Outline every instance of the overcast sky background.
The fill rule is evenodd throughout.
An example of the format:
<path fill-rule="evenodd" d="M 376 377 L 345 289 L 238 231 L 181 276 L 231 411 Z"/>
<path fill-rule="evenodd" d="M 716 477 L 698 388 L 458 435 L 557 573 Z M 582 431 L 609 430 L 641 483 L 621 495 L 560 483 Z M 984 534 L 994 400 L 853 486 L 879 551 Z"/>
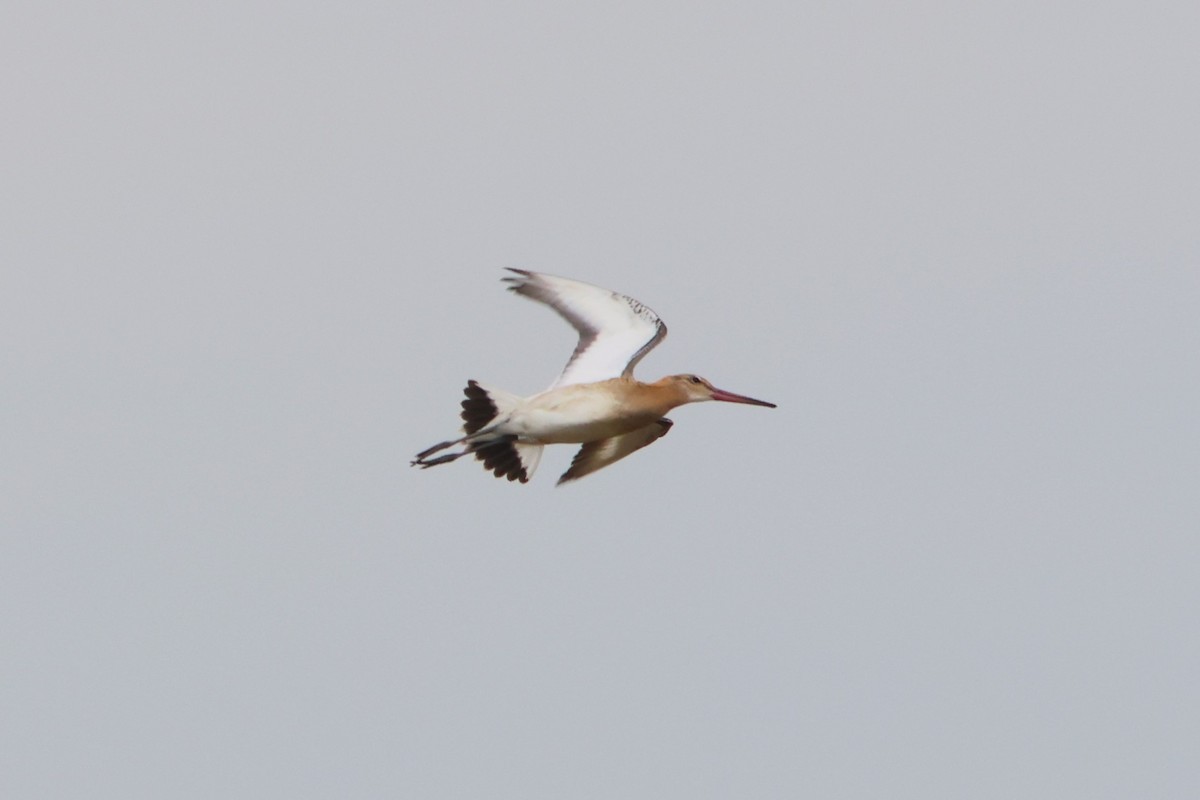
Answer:
<path fill-rule="evenodd" d="M 0 365 L 0 794 L 7 798 L 1179 798 L 1200 796 L 1200 500 L 1200 5 L 1179 2 L 851 3 L 19 3 L 5 11 L 0 40 Z M 625 292 L 658 311 L 672 333 L 639 367 L 643 379 L 692 370 L 731 390 L 778 402 L 778 410 L 709 403 L 677 410 L 671 436 L 614 467 L 556 490 L 573 450 L 552 448 L 529 486 L 506 484 L 466 461 L 421 473 L 407 459 L 456 431 L 461 386 L 471 377 L 526 394 L 545 388 L 571 353 L 574 333 L 550 312 L 501 291 L 503 266 L 558 273 Z"/>

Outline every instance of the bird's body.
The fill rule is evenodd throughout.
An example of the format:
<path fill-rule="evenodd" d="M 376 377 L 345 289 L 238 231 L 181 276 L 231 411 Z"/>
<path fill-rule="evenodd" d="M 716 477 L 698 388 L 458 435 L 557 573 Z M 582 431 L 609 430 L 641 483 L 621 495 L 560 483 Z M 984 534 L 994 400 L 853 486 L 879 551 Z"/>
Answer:
<path fill-rule="evenodd" d="M 450 462 L 471 452 L 497 476 L 526 482 L 536 467 L 543 447 L 549 444 L 583 444 L 561 482 L 576 479 L 608 465 L 661 438 L 673 424 L 663 416 L 673 408 L 691 402 L 718 400 L 775 407 L 769 403 L 720 390 L 695 375 L 672 375 L 650 384 L 632 378 L 633 366 L 666 335 L 666 327 L 652 310 L 632 298 L 578 281 L 514 269 L 518 277 L 509 279 L 513 291 L 551 306 L 578 330 L 580 341 L 562 374 L 548 390 L 525 398 L 469 381 L 462 404 L 465 436 L 430 447 L 418 454 L 413 464 L 424 468 Z M 464 450 L 430 459 L 434 453 L 461 444 Z"/>
<path fill-rule="evenodd" d="M 497 427 L 497 432 L 517 434 L 520 438 L 547 444 L 584 443 L 630 432 L 654 422 L 682 402 L 671 385 L 647 384 L 629 379 L 615 378 L 589 384 L 576 384 L 550 389 L 530 397 L 514 410 L 510 420 Z"/>

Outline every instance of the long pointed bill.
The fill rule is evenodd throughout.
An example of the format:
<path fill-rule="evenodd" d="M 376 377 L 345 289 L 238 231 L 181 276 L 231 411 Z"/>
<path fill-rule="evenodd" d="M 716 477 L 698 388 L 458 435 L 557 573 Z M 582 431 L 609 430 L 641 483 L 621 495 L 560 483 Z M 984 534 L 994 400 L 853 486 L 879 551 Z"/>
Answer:
<path fill-rule="evenodd" d="M 713 388 L 711 394 L 713 400 L 728 402 L 758 405 L 773 408 L 777 407 L 775 404 L 760 400 L 755 399 L 719 389 Z"/>

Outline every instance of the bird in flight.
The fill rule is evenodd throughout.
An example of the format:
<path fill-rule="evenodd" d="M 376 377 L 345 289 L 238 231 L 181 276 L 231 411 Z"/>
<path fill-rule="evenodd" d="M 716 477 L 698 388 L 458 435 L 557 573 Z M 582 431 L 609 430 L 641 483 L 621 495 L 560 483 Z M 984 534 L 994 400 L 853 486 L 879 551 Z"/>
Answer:
<path fill-rule="evenodd" d="M 638 362 L 667 335 L 667 327 L 653 311 L 633 298 L 580 281 L 512 268 L 514 275 L 503 279 L 514 293 L 549 306 L 575 328 L 580 338 L 562 373 L 547 390 L 526 398 L 469 380 L 461 404 L 464 436 L 434 445 L 417 454 L 411 465 L 427 468 L 451 462 L 471 453 L 495 476 L 526 483 L 537 468 L 544 446 L 551 444 L 582 444 L 559 484 L 581 478 L 613 463 L 660 439 L 674 423 L 663 415 L 683 404 L 713 400 L 776 408 L 774 404 L 715 388 L 710 382 L 693 374 L 671 375 L 649 384 L 634 380 L 633 371 Z M 436 453 L 457 447 L 462 449 L 435 457 Z"/>

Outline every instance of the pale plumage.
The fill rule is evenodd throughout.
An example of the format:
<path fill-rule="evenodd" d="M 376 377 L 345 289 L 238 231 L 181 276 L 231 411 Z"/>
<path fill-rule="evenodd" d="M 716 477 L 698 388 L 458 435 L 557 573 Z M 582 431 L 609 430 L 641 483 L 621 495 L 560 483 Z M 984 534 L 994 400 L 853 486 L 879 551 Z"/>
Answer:
<path fill-rule="evenodd" d="M 418 454 L 412 464 L 424 468 L 450 462 L 471 452 L 498 477 L 526 482 L 535 470 L 545 444 L 578 443 L 583 445 L 558 483 L 584 477 L 652 443 L 667 433 L 673 423 L 662 415 L 685 403 L 713 400 L 776 407 L 770 403 L 720 390 L 696 375 L 674 375 L 646 385 L 633 379 L 633 367 L 666 336 L 666 327 L 652 310 L 630 297 L 589 284 L 560 277 L 514 269 L 515 276 L 504 279 L 516 293 L 552 307 L 579 332 L 579 341 L 563 372 L 546 391 L 524 398 L 469 380 L 462 405 L 465 436 L 435 445 Z M 430 458 L 434 453 L 461 444 L 461 451 Z"/>
<path fill-rule="evenodd" d="M 513 292 L 551 307 L 579 332 L 579 341 L 564 370 L 550 388 L 575 384 L 591 383 L 617 377 L 631 378 L 633 369 L 642 358 L 666 336 L 667 327 L 653 311 L 633 298 L 579 281 L 510 268 L 517 276 L 504 278 Z"/>

